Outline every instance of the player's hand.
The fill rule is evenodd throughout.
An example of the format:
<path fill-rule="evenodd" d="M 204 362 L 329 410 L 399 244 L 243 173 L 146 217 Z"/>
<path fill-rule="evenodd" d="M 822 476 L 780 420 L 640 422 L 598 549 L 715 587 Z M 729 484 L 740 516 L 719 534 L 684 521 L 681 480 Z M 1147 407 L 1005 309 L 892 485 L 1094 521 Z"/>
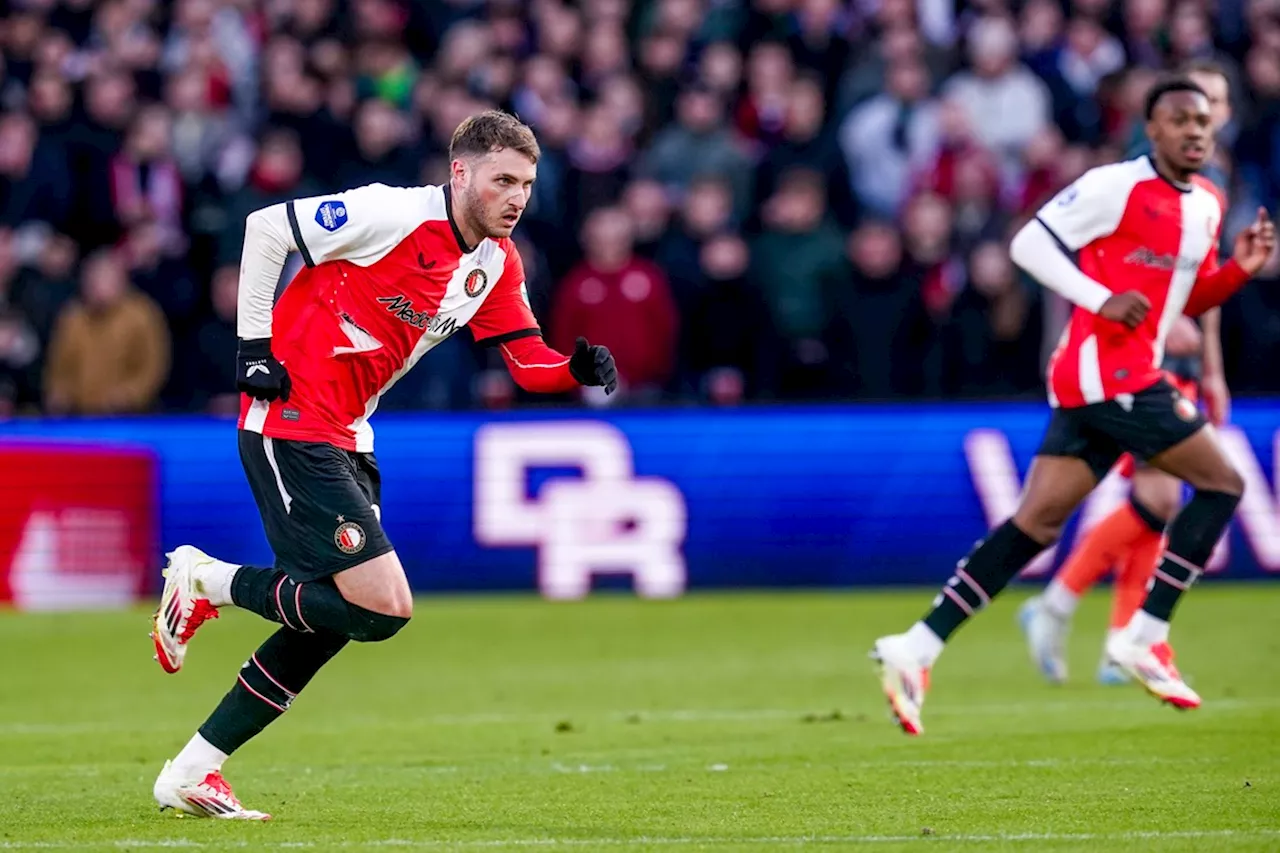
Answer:
<path fill-rule="evenodd" d="M 272 401 L 278 399 L 287 403 L 291 390 L 291 378 L 281 363 L 272 356 L 269 338 L 260 339 L 240 340 L 237 357 L 237 389 L 257 400 Z"/>
<path fill-rule="evenodd" d="M 584 337 L 580 337 L 576 340 L 574 353 L 570 356 L 569 369 L 572 376 L 581 384 L 587 386 L 603 386 L 606 394 L 611 394 L 617 389 L 617 373 L 614 358 L 606 347 L 598 345 L 592 347 Z"/>
<path fill-rule="evenodd" d="M 1230 394 L 1224 377 L 1221 373 L 1205 374 L 1200 383 L 1200 390 L 1210 422 L 1216 426 L 1221 426 L 1229 422 L 1231 402 Z"/>
<path fill-rule="evenodd" d="M 1258 273 L 1270 257 L 1276 246 L 1276 229 L 1265 208 L 1259 207 L 1255 222 L 1236 237 L 1233 252 L 1233 259 L 1251 276 Z"/>
<path fill-rule="evenodd" d="M 1146 317 L 1151 307 L 1151 303 L 1147 297 L 1138 291 L 1127 291 L 1113 295 L 1105 302 L 1099 313 L 1103 318 L 1124 324 L 1132 329 L 1141 324 Z"/>

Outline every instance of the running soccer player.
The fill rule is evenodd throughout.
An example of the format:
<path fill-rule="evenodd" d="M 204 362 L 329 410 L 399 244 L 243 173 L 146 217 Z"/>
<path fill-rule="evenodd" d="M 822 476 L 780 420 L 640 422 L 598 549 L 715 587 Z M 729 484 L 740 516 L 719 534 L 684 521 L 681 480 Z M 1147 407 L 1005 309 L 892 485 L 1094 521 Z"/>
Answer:
<path fill-rule="evenodd" d="M 317 672 L 350 641 L 377 642 L 392 638 L 410 619 L 413 601 L 402 565 L 381 525 L 380 479 L 369 421 L 383 393 L 433 347 L 467 325 L 479 344 L 498 347 L 517 384 L 532 392 L 563 392 L 583 384 L 616 389 L 616 369 L 609 351 L 579 338 L 571 356 L 546 347 L 528 302 L 522 262 L 510 236 L 530 197 L 540 151 L 532 130 L 505 112 L 489 111 L 463 120 L 450 141 L 451 178 L 447 185 L 396 189 L 380 184 L 266 207 L 248 216 L 240 275 L 238 385 L 243 394 L 238 436 L 241 460 L 277 561 L 274 567 L 240 566 L 217 560 L 186 544 L 173 550 L 153 628 L 156 656 L 166 673 L 179 671 L 194 632 L 223 607 L 235 605 L 282 625 L 246 660 L 229 692 L 177 756 L 165 764 L 153 787 L 159 805 L 197 816 L 261 821 L 270 815 L 243 807 L 220 772 L 225 759 L 285 712 Z M 306 264 L 272 308 L 273 295 L 289 252 L 298 251 Z"/>
<path fill-rule="evenodd" d="M 1140 606 L 1162 550 L 1165 528 L 1182 503 L 1183 484 L 1179 480 L 1149 465 L 1136 465 L 1129 455 L 1119 463 L 1119 470 L 1132 481 L 1129 501 L 1101 521 L 1080 541 L 1042 595 L 1031 598 L 1019 610 L 1018 621 L 1024 633 L 1032 661 L 1049 683 L 1063 683 L 1067 677 L 1065 642 L 1080 597 L 1109 571 L 1115 570 L 1109 635 L 1122 630 Z M 1219 427 L 1228 419 L 1230 400 L 1224 375 L 1220 330 L 1220 309 L 1214 308 L 1202 314 L 1200 329 L 1187 317 L 1178 317 L 1168 335 L 1163 366 L 1167 377 L 1178 391 L 1193 402 L 1203 398 L 1209 421 Z M 1230 87 L 1226 72 L 1214 62 L 1198 61 L 1184 66 L 1182 73 L 1208 94 L 1213 132 L 1218 135 L 1231 119 Z M 1096 673 L 1100 684 L 1122 684 L 1129 680 L 1123 669 L 1107 657 L 1104 650 Z M 1200 171 L 1225 197 L 1230 177 L 1223 166 L 1209 158 Z M 1151 152 L 1149 140 L 1130 156 L 1135 157 Z"/>
<path fill-rule="evenodd" d="M 1159 369 L 1166 335 L 1181 314 L 1195 317 L 1225 300 L 1261 268 L 1275 246 L 1275 229 L 1264 209 L 1235 241 L 1232 259 L 1218 266 L 1217 245 L 1223 210 L 1222 198 L 1197 172 L 1213 150 L 1208 97 L 1196 84 L 1179 77 L 1154 86 L 1145 103 L 1146 129 L 1154 148 L 1153 155 L 1093 169 L 1045 205 L 1013 239 L 1010 255 L 1021 268 L 1077 305 L 1048 367 L 1049 398 L 1053 413 L 1014 516 L 988 534 L 957 567 L 925 617 L 904 633 L 878 638 L 871 655 L 880 663 L 880 683 L 899 726 L 910 735 L 922 733 L 921 712 L 930 670 L 955 631 L 1003 589 L 1012 578 L 1057 537 L 1069 517 L 1125 451 L 1192 485 L 1195 494 L 1170 525 L 1167 546 L 1143 605 L 1125 630 L 1108 639 L 1107 654 L 1157 698 L 1183 708 L 1198 707 L 1201 698 L 1181 680 L 1167 644 L 1169 622 L 1178 600 L 1196 579 L 1240 500 L 1244 485 L 1200 411 L 1168 383 Z"/>

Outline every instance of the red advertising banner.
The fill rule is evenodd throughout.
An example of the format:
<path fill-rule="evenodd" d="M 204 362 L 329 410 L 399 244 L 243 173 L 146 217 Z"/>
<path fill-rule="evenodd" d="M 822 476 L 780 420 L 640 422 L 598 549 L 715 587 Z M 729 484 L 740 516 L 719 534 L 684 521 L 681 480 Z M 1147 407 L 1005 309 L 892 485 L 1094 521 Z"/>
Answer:
<path fill-rule="evenodd" d="M 153 453 L 143 450 L 64 445 L 0 443 L 0 601 L 28 610 L 83 609 L 127 606 L 152 591 L 157 559 L 157 466 Z"/>

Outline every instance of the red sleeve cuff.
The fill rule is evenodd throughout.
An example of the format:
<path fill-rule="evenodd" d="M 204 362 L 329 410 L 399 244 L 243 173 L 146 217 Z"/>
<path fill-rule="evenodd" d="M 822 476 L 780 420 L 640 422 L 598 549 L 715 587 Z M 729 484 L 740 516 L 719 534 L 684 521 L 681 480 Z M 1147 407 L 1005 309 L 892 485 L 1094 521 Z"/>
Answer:
<path fill-rule="evenodd" d="M 559 393 L 575 389 L 579 384 L 569 371 L 569 358 L 547 346 L 540 336 L 528 336 L 502 343 L 499 348 L 513 378 L 522 389 L 534 393 Z"/>
<path fill-rule="evenodd" d="M 1234 291 L 1245 284 L 1251 277 L 1249 273 L 1243 269 L 1235 259 L 1231 258 L 1217 270 L 1214 276 L 1219 284 Z"/>
<path fill-rule="evenodd" d="M 1197 317 L 1212 308 L 1219 306 L 1228 299 L 1252 277 L 1232 258 L 1224 264 L 1198 280 L 1183 311 L 1186 316 Z"/>

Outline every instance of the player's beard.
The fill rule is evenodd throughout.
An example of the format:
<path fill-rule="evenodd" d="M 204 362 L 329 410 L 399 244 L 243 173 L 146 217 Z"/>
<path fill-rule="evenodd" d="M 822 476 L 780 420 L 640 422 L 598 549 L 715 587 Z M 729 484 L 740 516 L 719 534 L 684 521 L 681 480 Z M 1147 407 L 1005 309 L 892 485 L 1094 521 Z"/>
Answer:
<path fill-rule="evenodd" d="M 462 194 L 462 204 L 465 217 L 479 230 L 482 238 L 492 238 L 502 225 L 500 221 L 496 224 L 489 217 L 479 190 L 468 188 Z"/>

